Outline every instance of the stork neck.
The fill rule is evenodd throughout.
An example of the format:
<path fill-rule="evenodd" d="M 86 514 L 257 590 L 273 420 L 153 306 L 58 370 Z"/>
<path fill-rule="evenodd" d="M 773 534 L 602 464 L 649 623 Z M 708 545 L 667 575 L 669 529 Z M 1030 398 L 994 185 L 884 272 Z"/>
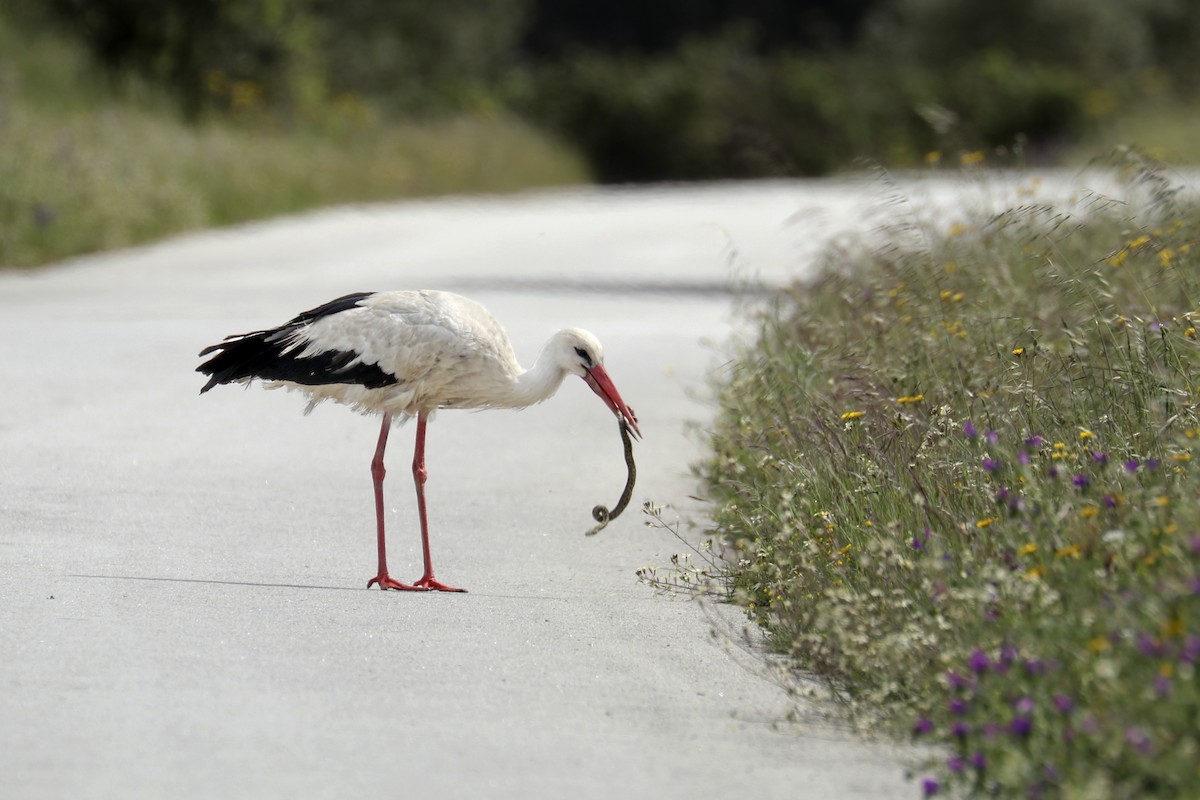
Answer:
<path fill-rule="evenodd" d="M 540 402 L 552 396 L 559 388 L 567 373 L 553 356 L 549 344 L 541 353 L 532 367 L 519 375 L 516 382 L 515 392 L 522 405 L 528 405 Z"/>

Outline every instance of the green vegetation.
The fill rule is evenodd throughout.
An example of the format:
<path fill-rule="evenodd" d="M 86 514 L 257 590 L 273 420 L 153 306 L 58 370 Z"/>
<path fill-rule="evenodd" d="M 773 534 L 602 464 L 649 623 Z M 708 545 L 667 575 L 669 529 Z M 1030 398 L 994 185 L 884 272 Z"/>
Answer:
<path fill-rule="evenodd" d="M 131 77 L 120 87 L 100 73 L 79 46 L 57 34 L 15 29 L 0 16 L 0 205 L 0 266 L 26 266 L 92 251 L 134 244 L 180 231 L 236 222 L 337 203 L 451 193 L 504 191 L 587 180 L 586 168 L 574 154 L 514 117 L 501 113 L 458 114 L 407 122 L 392 121 L 359 98 L 347 95 L 284 126 L 257 100 L 251 83 L 231 90 L 245 95 L 230 112 L 187 123 L 166 96 Z"/>
<path fill-rule="evenodd" d="M 824 676 L 857 716 L 937 745 L 946 756 L 925 779 L 925 791 L 1012 797 L 1190 798 L 1200 793 L 1200 343 L 1200 215 L 1154 169 L 1128 167 L 1137 205 L 1091 203 L 1072 212 L 1041 206 L 1031 185 L 1026 204 L 1009 212 L 940 225 L 913 219 L 882 246 L 833 251 L 818 281 L 785 291 L 759 318 L 758 339 L 737 355 L 719 383 L 720 412 L 703 472 L 715 503 L 716 534 L 737 553 L 723 576 L 733 595 L 798 665 Z"/>

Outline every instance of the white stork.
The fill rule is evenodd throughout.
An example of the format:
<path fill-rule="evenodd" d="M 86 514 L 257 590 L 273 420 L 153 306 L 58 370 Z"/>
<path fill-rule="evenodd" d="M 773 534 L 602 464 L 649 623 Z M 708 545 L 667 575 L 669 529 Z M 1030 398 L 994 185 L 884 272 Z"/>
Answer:
<path fill-rule="evenodd" d="M 366 586 L 379 585 L 381 589 L 463 591 L 437 581 L 431 563 L 424 488 L 427 475 L 424 458 L 426 423 L 437 409 L 522 408 L 552 397 L 567 374 L 578 374 L 639 439 L 636 420 L 604 369 L 602 346 L 590 332 L 572 328 L 561 330 L 548 341 L 531 370 L 520 367 L 504 329 L 482 305 L 453 293 L 425 290 L 349 294 L 302 313 L 279 327 L 227 337 L 223 342 L 201 350 L 200 357 L 214 354 L 196 370 L 210 377 L 201 394 L 219 384 L 263 380 L 270 389 L 280 386 L 301 390 L 311 398 L 307 411 L 328 398 L 363 413 L 382 413 L 382 424 L 371 468 L 377 521 L 378 571 Z M 390 578 L 386 563 L 383 492 L 384 453 L 393 418 L 402 420 L 417 417 L 416 441 L 412 465 L 422 537 L 425 574 L 411 585 Z"/>

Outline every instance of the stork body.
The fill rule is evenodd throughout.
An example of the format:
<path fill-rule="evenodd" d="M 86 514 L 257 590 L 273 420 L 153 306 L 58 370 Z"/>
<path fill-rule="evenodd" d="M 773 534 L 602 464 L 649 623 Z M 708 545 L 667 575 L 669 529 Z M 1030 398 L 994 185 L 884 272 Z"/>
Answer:
<path fill-rule="evenodd" d="M 580 375 L 618 417 L 624 418 L 637 434 L 636 420 L 605 372 L 601 345 L 590 333 L 577 329 L 562 329 L 549 340 L 531 369 L 520 367 L 504 329 L 483 306 L 459 295 L 434 290 L 349 294 L 302 313 L 279 327 L 232 336 L 200 352 L 209 358 L 196 370 L 210 377 L 201 394 L 220 384 L 258 380 L 272 388 L 281 386 L 300 390 L 309 396 L 308 411 L 323 400 L 332 400 L 361 412 L 382 414 L 382 424 L 371 468 L 374 485 L 377 522 L 378 572 L 368 583 L 384 589 L 462 591 L 436 580 L 431 563 L 424 486 L 427 477 L 424 455 L 427 422 L 438 408 L 522 408 L 551 397 L 568 374 Z M 417 418 L 413 465 L 424 556 L 424 575 L 411 585 L 393 580 L 387 572 L 383 504 L 384 454 L 393 419 Z"/>

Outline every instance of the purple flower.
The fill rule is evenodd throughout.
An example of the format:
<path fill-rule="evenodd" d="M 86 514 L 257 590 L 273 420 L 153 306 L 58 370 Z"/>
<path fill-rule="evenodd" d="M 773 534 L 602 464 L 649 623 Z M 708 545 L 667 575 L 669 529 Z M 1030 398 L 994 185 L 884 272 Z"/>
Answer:
<path fill-rule="evenodd" d="M 923 540 L 916 536 L 914 536 L 910 543 L 911 548 L 918 551 L 924 550 L 925 544 Z"/>
<path fill-rule="evenodd" d="M 932 777 L 928 777 L 923 780 L 922 786 L 923 792 L 925 797 L 930 797 L 936 795 L 940 789 L 940 784 L 938 780 Z"/>
<path fill-rule="evenodd" d="M 913 733 L 916 735 L 922 735 L 930 733 L 933 729 L 933 724 L 931 720 L 923 717 L 917 720 L 913 727 Z"/>
<path fill-rule="evenodd" d="M 1139 636 L 1137 646 L 1140 653 L 1148 657 L 1160 657 L 1165 655 L 1166 647 L 1157 638 L 1147 634 L 1143 634 Z"/>
<path fill-rule="evenodd" d="M 947 681 L 950 687 L 956 689 L 960 689 L 969 688 L 971 685 L 971 680 L 953 671 L 947 671 L 946 676 Z"/>
<path fill-rule="evenodd" d="M 1166 697 L 1171 693 L 1172 687 L 1172 683 L 1170 678 L 1160 674 L 1155 676 L 1153 684 L 1155 693 L 1160 697 Z"/>
<path fill-rule="evenodd" d="M 983 770 L 986 768 L 987 764 L 986 756 L 981 752 L 977 752 L 972 755 L 970 760 L 973 767 L 974 767 L 978 770 Z"/>
<path fill-rule="evenodd" d="M 1005 668 L 1015 662 L 1019 654 L 1018 649 L 1011 645 L 1005 645 L 1000 649 L 999 665 Z"/>
<path fill-rule="evenodd" d="M 978 434 L 977 430 L 973 423 L 969 420 L 963 424 L 963 433 L 969 438 L 975 438 Z"/>
<path fill-rule="evenodd" d="M 1189 590 L 1191 595 L 1200 597 L 1200 576 L 1193 576 L 1189 583 Z"/>
<path fill-rule="evenodd" d="M 995 498 L 998 503 L 1002 503 L 1010 498 L 1011 494 L 1009 487 L 1002 487 L 995 493 Z"/>
<path fill-rule="evenodd" d="M 1053 698 L 1053 704 L 1058 711 L 1063 714 L 1068 714 L 1074 709 L 1075 705 L 1074 700 L 1068 695 L 1061 693 L 1056 693 Z"/>
<path fill-rule="evenodd" d="M 1117 507 L 1117 501 L 1115 496 L 1111 494 L 1107 494 L 1103 499 L 1103 503 L 1105 507 L 1111 509 Z"/>
<path fill-rule="evenodd" d="M 999 733 L 1001 729 L 1000 725 L 993 722 L 983 724 L 981 731 L 984 738 L 990 741 L 995 739 Z"/>
<path fill-rule="evenodd" d="M 1024 443 L 1027 447 L 1039 448 L 1044 445 L 1044 440 L 1039 435 L 1033 435 L 1025 440 Z"/>
<path fill-rule="evenodd" d="M 990 660 L 986 653 L 979 649 L 975 649 L 968 658 L 968 665 L 972 672 L 979 674 L 987 672 L 991 665 Z"/>
<path fill-rule="evenodd" d="M 1026 466 L 1030 464 L 1031 460 L 1029 453 L 1025 451 L 1021 451 L 1018 455 L 1018 460 L 1021 465 Z"/>
<path fill-rule="evenodd" d="M 1193 533 L 1189 539 L 1189 548 L 1192 555 L 1196 556 L 1200 556 L 1200 533 Z"/>
<path fill-rule="evenodd" d="M 1000 468 L 1001 462 L 997 459 L 990 458 L 985 456 L 982 461 L 982 465 L 985 470 L 989 472 L 994 472 Z"/>
<path fill-rule="evenodd" d="M 950 772 L 957 774 L 961 773 L 964 771 L 966 764 L 965 759 L 957 755 L 949 758 L 947 762 L 947 767 Z"/>
<path fill-rule="evenodd" d="M 970 733 L 971 729 L 969 724 L 961 720 L 955 722 L 951 727 L 951 734 L 958 738 L 966 738 Z"/>
<path fill-rule="evenodd" d="M 1057 467 L 1052 464 L 1047 470 L 1048 477 L 1053 478 L 1057 478 L 1059 475 L 1059 471 Z"/>
<path fill-rule="evenodd" d="M 1125 735 L 1126 743 L 1143 755 L 1148 755 L 1151 749 L 1151 739 L 1146 733 L 1136 726 L 1130 726 L 1126 728 Z"/>
<path fill-rule="evenodd" d="M 1047 667 L 1044 661 L 1035 658 L 1033 659 L 1027 659 L 1024 666 L 1028 675 L 1033 676 L 1043 675 L 1047 670 Z"/>
<path fill-rule="evenodd" d="M 1148 458 L 1144 463 L 1144 467 L 1149 470 L 1153 470 L 1159 466 L 1158 460 L 1153 458 Z"/>
<path fill-rule="evenodd" d="M 1130 473 L 1134 473 L 1138 470 L 1139 466 L 1139 461 L 1135 458 L 1130 458 L 1125 462 L 1124 467 L 1126 471 Z"/>
<path fill-rule="evenodd" d="M 1184 642 L 1180 654 L 1180 661 L 1189 664 L 1194 664 L 1200 656 L 1200 636 L 1194 635 L 1189 635 Z"/>
<path fill-rule="evenodd" d="M 1021 715 L 1028 715 L 1033 713 L 1035 706 L 1035 702 L 1031 696 L 1023 696 L 1014 701 L 1013 706 L 1016 712 Z"/>
<path fill-rule="evenodd" d="M 999 434 L 995 430 L 990 430 L 985 433 L 985 438 L 988 443 L 993 445 L 999 442 L 1000 438 Z"/>
<path fill-rule="evenodd" d="M 1148 326 L 1150 331 L 1157 332 L 1166 328 L 1166 325 L 1160 322 L 1154 321 Z"/>
<path fill-rule="evenodd" d="M 1015 737 L 1027 737 L 1031 732 L 1033 725 L 1031 717 L 1019 716 L 1013 719 L 1010 725 L 1010 730 Z"/>
<path fill-rule="evenodd" d="M 962 715 L 966 713 L 967 709 L 967 702 L 961 698 L 953 698 L 949 701 L 948 706 L 950 712 L 956 715 Z"/>
<path fill-rule="evenodd" d="M 1086 488 L 1090 482 L 1087 476 L 1083 474 L 1076 474 L 1073 478 L 1073 484 L 1077 487 L 1081 488 Z"/>
<path fill-rule="evenodd" d="M 1098 464 L 1106 464 L 1108 460 L 1107 454 L 1103 453 L 1093 453 L 1092 456 L 1094 462 Z"/>

